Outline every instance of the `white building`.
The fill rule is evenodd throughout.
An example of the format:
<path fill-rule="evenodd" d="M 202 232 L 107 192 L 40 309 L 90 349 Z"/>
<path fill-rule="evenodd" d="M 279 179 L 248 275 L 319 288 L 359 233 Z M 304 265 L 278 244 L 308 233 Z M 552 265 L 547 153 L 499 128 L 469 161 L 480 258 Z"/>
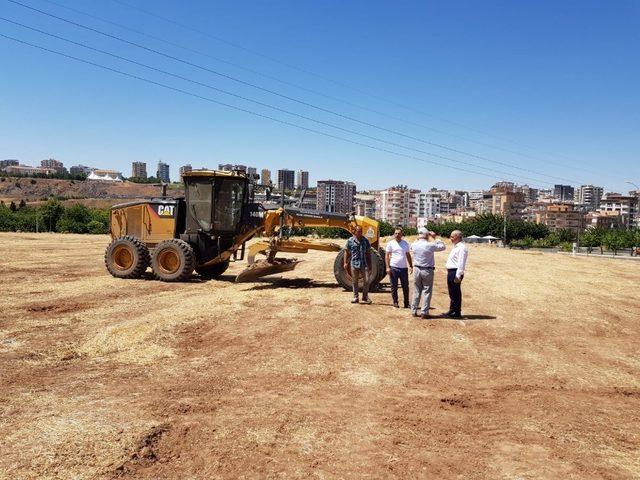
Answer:
<path fill-rule="evenodd" d="M 88 174 L 87 180 L 107 181 L 114 182 L 122 182 L 123 178 L 121 172 L 113 170 L 97 169 L 93 169 L 89 175 Z"/>

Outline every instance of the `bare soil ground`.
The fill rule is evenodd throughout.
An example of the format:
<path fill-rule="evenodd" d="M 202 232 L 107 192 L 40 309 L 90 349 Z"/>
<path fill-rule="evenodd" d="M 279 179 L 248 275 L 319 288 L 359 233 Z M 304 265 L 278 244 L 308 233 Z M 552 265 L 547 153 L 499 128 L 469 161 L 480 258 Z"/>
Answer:
<path fill-rule="evenodd" d="M 8 479 L 77 478 L 123 479 L 252 478 L 536 478 L 616 479 L 640 477 L 640 275 L 638 263 L 471 247 L 467 275 L 463 284 L 465 320 L 417 320 L 405 309 L 392 309 L 389 291 L 372 294 L 374 305 L 350 305 L 350 294 L 338 288 L 332 273 L 333 256 L 325 252 L 309 253 L 296 271 L 254 283 L 235 284 L 232 280 L 245 264 L 234 264 L 220 280 L 170 284 L 150 280 L 119 280 L 108 276 L 101 259 L 108 237 L 47 234 L 0 234 L 0 477 Z M 442 313 L 448 307 L 444 268 L 437 269 L 433 314 Z M 438 266 L 443 266 L 445 254 L 438 254 Z"/>

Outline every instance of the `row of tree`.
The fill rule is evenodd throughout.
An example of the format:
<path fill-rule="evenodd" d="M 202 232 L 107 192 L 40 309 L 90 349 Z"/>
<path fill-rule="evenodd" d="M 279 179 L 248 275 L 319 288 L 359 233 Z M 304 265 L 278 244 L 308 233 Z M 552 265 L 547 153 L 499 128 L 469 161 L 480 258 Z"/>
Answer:
<path fill-rule="evenodd" d="M 18 206 L 13 201 L 8 207 L 4 202 L 0 202 L 0 231 L 13 231 L 34 232 L 38 231 L 99 234 L 108 233 L 109 229 L 109 210 L 89 208 L 81 204 L 75 204 L 66 208 L 59 200 L 51 199 L 44 204 L 36 207 L 27 206 L 22 200 Z"/>

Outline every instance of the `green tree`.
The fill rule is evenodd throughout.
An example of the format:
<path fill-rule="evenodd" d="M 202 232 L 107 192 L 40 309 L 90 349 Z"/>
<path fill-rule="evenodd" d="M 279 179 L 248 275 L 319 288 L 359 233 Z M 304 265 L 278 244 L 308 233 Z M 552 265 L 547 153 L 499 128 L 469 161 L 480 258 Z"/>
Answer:
<path fill-rule="evenodd" d="M 9 207 L 12 212 L 15 212 L 17 209 L 17 207 L 14 201 L 11 201 L 10 206 L 11 207 Z"/>
<path fill-rule="evenodd" d="M 49 199 L 45 205 L 39 207 L 38 212 L 39 228 L 44 231 L 56 231 L 56 225 L 64 213 L 65 209 L 62 203 L 54 199 Z"/>
<path fill-rule="evenodd" d="M 601 244 L 601 235 L 594 229 L 587 229 L 580 237 L 580 245 L 587 248 L 588 253 L 591 253 L 595 247 L 599 247 Z"/>
<path fill-rule="evenodd" d="M 3 202 L 0 206 L 0 231 L 6 232 L 15 231 L 15 219 L 13 213 Z"/>
<path fill-rule="evenodd" d="M 109 232 L 108 226 L 101 222 L 96 220 L 92 220 L 87 223 L 87 229 L 88 233 L 95 234 L 105 234 Z"/>
<path fill-rule="evenodd" d="M 24 199 L 21 199 L 19 203 L 19 208 L 22 209 L 26 207 L 26 203 Z"/>
<path fill-rule="evenodd" d="M 605 247 L 609 250 L 614 252 L 614 255 L 617 255 L 617 251 L 624 247 L 624 238 L 617 229 L 613 229 L 606 232 L 604 235 L 602 240 Z"/>
<path fill-rule="evenodd" d="M 56 231 L 74 233 L 86 233 L 89 231 L 88 224 L 91 220 L 91 214 L 88 208 L 81 204 L 76 204 L 66 209 L 56 224 Z"/>

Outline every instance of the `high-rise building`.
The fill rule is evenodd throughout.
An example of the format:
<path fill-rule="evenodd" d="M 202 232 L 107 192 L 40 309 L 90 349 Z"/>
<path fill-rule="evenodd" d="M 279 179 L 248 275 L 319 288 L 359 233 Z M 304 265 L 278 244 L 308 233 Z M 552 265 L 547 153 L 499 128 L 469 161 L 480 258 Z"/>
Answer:
<path fill-rule="evenodd" d="M 282 189 L 284 185 L 284 190 L 294 190 L 295 185 L 294 183 L 295 177 L 295 173 L 293 170 L 283 169 L 279 169 L 278 172 L 278 189 Z"/>
<path fill-rule="evenodd" d="M 376 211 L 377 219 L 389 223 L 394 226 L 405 226 L 409 225 L 410 209 L 410 190 L 404 185 L 399 185 L 379 191 L 375 194 L 376 198 Z"/>
<path fill-rule="evenodd" d="M 183 174 L 187 172 L 191 172 L 193 169 L 191 165 L 192 164 L 187 164 L 180 167 L 179 172 L 180 182 L 184 181 L 183 180 Z"/>
<path fill-rule="evenodd" d="M 259 177 L 257 173 L 257 169 L 254 167 L 248 167 L 246 173 L 247 171 L 247 175 L 251 180 L 252 181 L 256 181 L 260 178 Z"/>
<path fill-rule="evenodd" d="M 41 161 L 41 167 L 43 168 L 47 168 L 55 170 L 58 173 L 63 173 L 67 170 L 64 167 L 63 162 L 61 162 L 55 159 L 51 158 L 50 159 L 46 159 Z"/>
<path fill-rule="evenodd" d="M 597 210 L 600 206 L 601 200 L 604 192 L 603 188 L 591 185 L 583 185 L 577 189 L 577 199 L 578 203 L 584 206 L 590 211 Z"/>
<path fill-rule="evenodd" d="M 131 176 L 135 178 L 146 179 L 147 175 L 146 162 L 132 162 L 132 172 Z"/>
<path fill-rule="evenodd" d="M 296 173 L 296 189 L 301 190 L 309 188 L 309 173 L 308 171 L 298 170 Z"/>
<path fill-rule="evenodd" d="M 356 184 L 349 182 L 334 180 L 317 181 L 317 210 L 327 212 L 350 213 L 354 212 L 354 197 L 356 193 Z"/>
<path fill-rule="evenodd" d="M 436 192 L 423 192 L 419 191 L 411 194 L 412 197 L 415 198 L 415 202 L 417 210 L 416 215 L 417 219 L 434 219 L 437 215 L 441 213 L 441 207 L 440 209 L 442 199 L 440 194 Z"/>
<path fill-rule="evenodd" d="M 270 185 L 271 183 L 271 171 L 268 169 L 262 169 L 261 174 L 261 183 L 264 185 Z"/>
<path fill-rule="evenodd" d="M 564 185 L 556 184 L 554 186 L 553 195 L 555 199 L 562 202 L 569 201 L 573 201 L 574 197 L 574 188 L 569 185 Z"/>
<path fill-rule="evenodd" d="M 158 164 L 156 177 L 161 181 L 166 183 L 170 183 L 170 178 L 169 165 L 159 160 Z"/>
<path fill-rule="evenodd" d="M 375 194 L 371 193 L 357 193 L 354 197 L 354 208 L 356 215 L 365 216 L 372 218 L 376 218 L 376 211 L 375 207 L 376 202 L 376 198 Z"/>

